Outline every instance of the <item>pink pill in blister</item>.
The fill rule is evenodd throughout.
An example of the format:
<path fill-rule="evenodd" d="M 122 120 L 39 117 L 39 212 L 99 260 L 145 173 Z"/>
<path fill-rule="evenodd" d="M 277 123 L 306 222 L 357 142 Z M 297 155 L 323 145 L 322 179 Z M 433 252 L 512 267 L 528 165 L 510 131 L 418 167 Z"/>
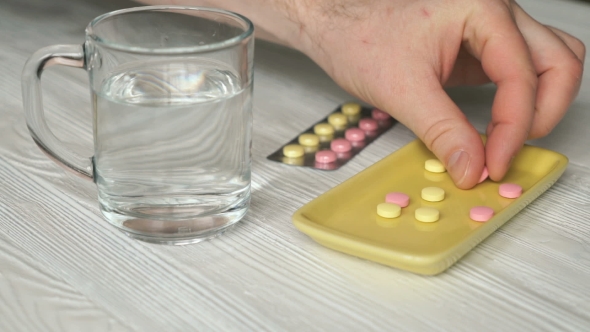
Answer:
<path fill-rule="evenodd" d="M 378 129 L 378 123 L 375 119 L 369 118 L 364 118 L 366 119 L 361 119 L 359 122 L 359 128 L 365 131 L 374 131 Z"/>
<path fill-rule="evenodd" d="M 395 192 L 391 192 L 386 195 L 385 201 L 388 203 L 393 203 L 398 205 L 403 208 L 403 207 L 407 207 L 409 204 L 409 196 L 403 193 Z"/>
<path fill-rule="evenodd" d="M 337 157 L 335 152 L 330 150 L 323 150 L 318 152 L 317 152 L 315 156 L 315 160 L 319 163 L 331 163 L 335 161 L 336 161 Z"/>
<path fill-rule="evenodd" d="M 345 139 L 341 138 L 332 141 L 330 145 L 332 151 L 337 152 L 347 152 L 351 150 L 352 148 L 351 142 Z"/>
<path fill-rule="evenodd" d="M 482 183 L 484 181 L 488 178 L 489 174 L 487 167 L 484 166 L 484 168 L 479 180 L 478 183 Z"/>
<path fill-rule="evenodd" d="M 345 134 L 345 138 L 350 141 L 353 142 L 363 141 L 365 139 L 365 135 L 364 131 L 358 128 L 350 128 L 346 130 Z"/>
<path fill-rule="evenodd" d="M 366 146 L 366 142 L 364 141 L 351 141 L 352 147 L 356 149 L 362 149 Z"/>
<path fill-rule="evenodd" d="M 346 151 L 348 152 L 337 152 L 337 158 L 341 160 L 347 160 L 351 158 L 352 156 L 351 151 Z"/>
<path fill-rule="evenodd" d="M 323 163 L 315 161 L 314 167 L 317 169 L 326 170 L 334 170 L 338 168 L 338 164 L 336 163 Z"/>
<path fill-rule="evenodd" d="M 372 112 L 372 118 L 378 121 L 388 120 L 390 117 L 391 116 L 387 113 L 378 109 L 373 109 Z"/>
<path fill-rule="evenodd" d="M 504 183 L 499 186 L 499 193 L 502 197 L 509 198 L 515 198 L 519 197 L 522 193 L 522 187 L 516 184 L 510 183 Z"/>
<path fill-rule="evenodd" d="M 475 221 L 481 222 L 485 222 L 489 220 L 493 217 L 494 213 L 493 209 L 485 206 L 478 206 L 470 209 L 470 218 Z"/>

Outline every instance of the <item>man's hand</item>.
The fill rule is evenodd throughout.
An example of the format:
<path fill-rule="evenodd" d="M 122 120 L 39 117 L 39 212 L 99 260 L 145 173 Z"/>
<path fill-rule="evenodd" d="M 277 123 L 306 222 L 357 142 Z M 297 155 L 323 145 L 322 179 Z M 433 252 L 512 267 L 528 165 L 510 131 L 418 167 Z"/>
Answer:
<path fill-rule="evenodd" d="M 559 30 L 541 25 L 524 12 L 515 2 L 504 0 L 368 0 L 364 1 L 346 0 L 335 1 L 321 0 L 300 17 L 306 36 L 303 51 L 321 66 L 347 91 L 365 101 L 386 111 L 415 132 L 446 166 L 457 187 L 468 188 L 475 186 L 486 164 L 492 180 L 500 180 L 505 174 L 513 157 L 517 154 L 527 138 L 537 138 L 548 134 L 561 119 L 579 90 L 585 53 L 584 45 L 573 37 Z M 490 81 L 498 86 L 492 109 L 492 120 L 487 129 L 488 139 L 485 148 L 478 133 L 444 91 L 443 86 L 484 84 Z"/>
<path fill-rule="evenodd" d="M 585 54 L 584 44 L 565 32 L 537 23 L 512 0 L 140 0 L 145 3 L 217 6 L 243 14 L 255 22 L 258 36 L 293 47 L 305 53 L 317 63 L 342 87 L 355 96 L 389 113 L 416 133 L 445 165 L 457 186 L 466 189 L 475 186 L 486 164 L 492 180 L 500 180 L 509 168 L 512 159 L 519 151 L 527 138 L 537 138 L 548 134 L 561 119 L 579 90 Z M 488 139 L 485 148 L 475 129 L 443 90 L 444 86 L 484 84 L 491 81 L 497 85 L 497 91 L 492 108 L 492 120 L 487 129 Z"/>

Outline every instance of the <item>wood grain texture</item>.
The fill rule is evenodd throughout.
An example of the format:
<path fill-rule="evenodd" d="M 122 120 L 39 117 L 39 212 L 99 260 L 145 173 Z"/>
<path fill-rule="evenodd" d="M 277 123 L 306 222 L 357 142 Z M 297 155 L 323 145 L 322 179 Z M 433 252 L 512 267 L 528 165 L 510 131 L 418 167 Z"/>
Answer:
<path fill-rule="evenodd" d="M 69 285 L 49 274 L 30 257 L 23 254 L 22 249 L 11 245 L 7 239 L 0 240 L 0 250 L 3 256 L 0 271 L 0 331 L 97 331 L 108 331 L 115 332 L 132 330 L 98 307 L 81 294 L 74 291 Z"/>
<path fill-rule="evenodd" d="M 257 43 L 254 102 L 253 181 L 252 207 L 246 218 L 228 233 L 212 241 L 181 247 L 158 246 L 132 240 L 110 226 L 99 214 L 94 184 L 71 176 L 45 157 L 33 143 L 25 127 L 20 90 L 20 72 L 27 57 L 39 47 L 59 43 L 81 43 L 85 24 L 100 13 L 136 4 L 124 1 L 4 0 L 0 6 L 0 331 L 206 331 L 273 330 L 356 331 L 363 330 L 542 331 L 546 330 L 575 331 L 590 330 L 590 155 L 587 144 L 590 140 L 590 77 L 586 72 L 580 95 L 563 121 L 549 137 L 531 143 L 566 153 L 572 163 L 559 182 L 445 273 L 436 277 L 422 277 L 326 249 L 295 229 L 289 218 L 298 207 L 369 166 L 415 138 L 407 128 L 398 125 L 364 150 L 358 157 L 336 172 L 313 171 L 270 163 L 264 157 L 348 98 L 315 64 L 297 52 L 264 43 Z M 82 70 L 53 68 L 44 75 L 44 101 L 51 128 L 76 151 L 88 155 L 92 152 L 89 94 L 86 75 Z M 574 33 L 590 46 L 590 6 L 580 1 L 527 0 L 518 2 L 541 21 Z M 452 89 L 448 91 L 479 130 L 485 129 L 494 92 L 493 87 Z"/>

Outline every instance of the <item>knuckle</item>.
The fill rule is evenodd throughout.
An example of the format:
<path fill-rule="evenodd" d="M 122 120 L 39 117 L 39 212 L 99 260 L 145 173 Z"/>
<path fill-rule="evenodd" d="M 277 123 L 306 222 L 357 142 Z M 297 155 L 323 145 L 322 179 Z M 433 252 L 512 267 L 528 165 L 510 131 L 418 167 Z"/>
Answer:
<path fill-rule="evenodd" d="M 586 52 L 586 47 L 584 43 L 580 40 L 578 38 L 572 37 L 572 39 L 570 42 L 570 47 L 580 61 L 581 62 L 583 62 L 585 58 Z"/>
<path fill-rule="evenodd" d="M 575 81 L 580 81 L 582 77 L 583 69 L 584 65 L 583 60 L 580 60 L 580 58 L 572 56 L 566 61 L 564 61 L 564 65 L 566 73 L 570 77 Z"/>

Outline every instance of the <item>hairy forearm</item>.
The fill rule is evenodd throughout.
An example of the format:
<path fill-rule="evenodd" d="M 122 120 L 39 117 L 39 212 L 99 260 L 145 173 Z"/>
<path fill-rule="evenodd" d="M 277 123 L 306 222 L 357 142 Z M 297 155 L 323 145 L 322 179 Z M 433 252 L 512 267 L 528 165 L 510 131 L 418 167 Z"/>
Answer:
<path fill-rule="evenodd" d="M 256 28 L 256 37 L 297 49 L 301 50 L 305 48 L 305 44 L 309 43 L 305 31 L 305 25 L 302 19 L 306 14 L 306 0 L 135 0 L 140 3 L 150 5 L 173 5 L 202 6 L 219 8 L 235 12 L 245 16 L 252 20 Z"/>

